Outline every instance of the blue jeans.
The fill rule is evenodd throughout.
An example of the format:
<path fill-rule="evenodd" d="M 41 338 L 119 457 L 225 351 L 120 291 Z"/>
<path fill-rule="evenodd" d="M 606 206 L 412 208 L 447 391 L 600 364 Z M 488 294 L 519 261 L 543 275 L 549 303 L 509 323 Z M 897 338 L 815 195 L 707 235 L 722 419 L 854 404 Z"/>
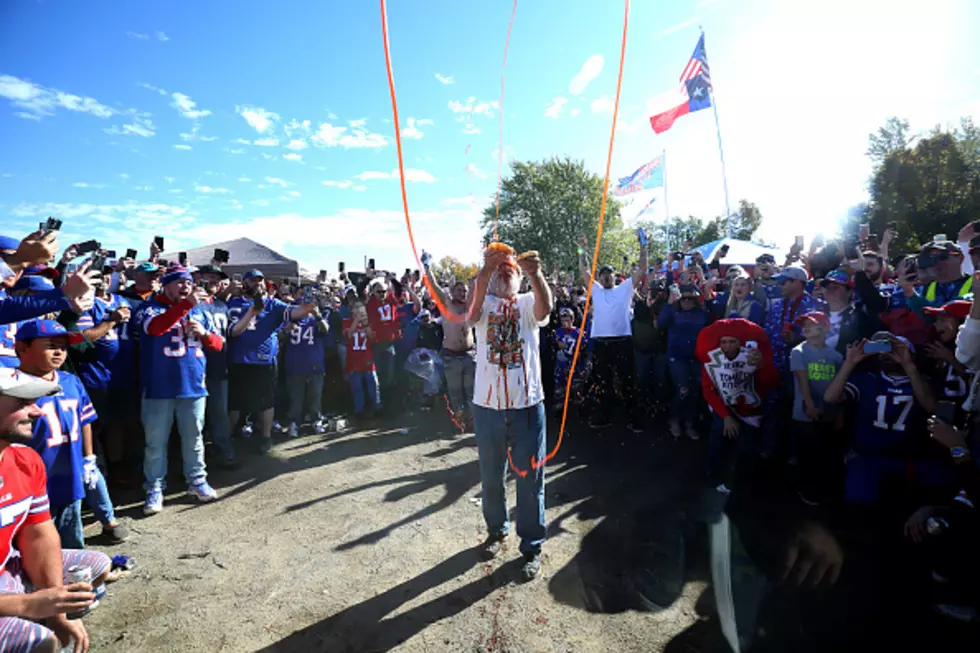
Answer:
<path fill-rule="evenodd" d="M 314 419 L 319 419 L 321 411 L 322 392 L 324 376 L 322 372 L 308 375 L 286 375 L 286 387 L 289 398 L 289 407 L 288 416 L 290 422 L 300 424 L 305 415 Z"/>
<path fill-rule="evenodd" d="M 543 402 L 525 409 L 495 410 L 473 405 L 473 415 L 482 484 L 482 505 L 484 518 L 491 535 L 506 535 L 509 531 L 506 491 L 506 479 L 508 466 L 507 451 L 509 446 L 515 466 L 528 473 L 523 477 L 518 475 L 516 480 L 517 498 L 517 534 L 521 538 L 520 551 L 525 554 L 539 552 L 546 537 L 544 498 L 545 473 L 544 466 L 537 469 L 531 468 L 531 458 L 541 461 L 546 455 L 545 407 Z"/>
<path fill-rule="evenodd" d="M 51 507 L 52 519 L 60 537 L 62 549 L 84 549 L 84 539 L 81 510 L 81 500 L 79 499 L 58 507 Z"/>
<path fill-rule="evenodd" d="M 394 384 L 396 368 L 395 361 L 395 349 L 393 344 L 386 345 L 371 345 L 372 353 L 376 368 L 378 381 L 381 388 L 389 388 Z"/>
<path fill-rule="evenodd" d="M 206 397 L 178 399 L 151 399 L 144 397 L 142 404 L 142 420 L 146 439 L 144 464 L 145 486 L 147 492 L 164 489 L 168 467 L 167 454 L 169 437 L 175 417 L 181 441 L 184 475 L 189 486 L 206 479 L 206 473 L 202 432 L 205 414 Z"/>
<path fill-rule="evenodd" d="M 366 384 L 368 396 L 371 402 L 372 407 L 377 408 L 381 406 L 381 400 L 377 377 L 375 371 L 363 372 L 349 372 L 348 374 L 350 387 L 353 397 L 355 409 L 355 414 L 359 414 L 363 412 L 365 408 L 364 387 Z"/>
<path fill-rule="evenodd" d="M 228 412 L 228 379 L 215 381 L 208 380 L 208 395 L 206 403 L 206 418 L 211 439 L 221 456 L 227 461 L 235 460 L 235 452 L 231 439 L 231 428 Z"/>
<path fill-rule="evenodd" d="M 85 499 L 95 516 L 102 525 L 107 525 L 115 520 L 114 510 L 104 477 L 100 470 L 98 474 L 98 480 L 95 488 L 85 487 L 86 496 Z"/>
<path fill-rule="evenodd" d="M 667 359 L 665 353 L 652 351 L 648 352 L 636 350 L 634 354 L 639 398 L 648 406 L 656 402 L 665 400 L 664 393 L 667 383 Z"/>
<path fill-rule="evenodd" d="M 747 424 L 739 419 L 739 435 L 733 439 L 727 438 L 724 434 L 724 419 L 713 412 L 709 440 L 707 479 L 708 483 L 713 486 L 723 483 L 727 485 L 731 484 L 732 471 L 736 465 L 745 464 L 758 452 L 760 435 L 760 428 Z"/>
<path fill-rule="evenodd" d="M 670 357 L 669 362 L 670 374 L 675 387 L 675 400 L 671 408 L 671 417 L 678 420 L 683 424 L 694 425 L 696 419 L 697 401 L 700 384 L 701 363 L 694 359 Z"/>

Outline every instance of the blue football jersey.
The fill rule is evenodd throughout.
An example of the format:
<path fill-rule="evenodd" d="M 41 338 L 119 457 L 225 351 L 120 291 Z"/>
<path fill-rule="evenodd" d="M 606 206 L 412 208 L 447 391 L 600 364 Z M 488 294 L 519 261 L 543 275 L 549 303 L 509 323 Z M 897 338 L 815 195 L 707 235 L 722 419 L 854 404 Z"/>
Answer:
<path fill-rule="evenodd" d="M 94 341 L 96 351 L 95 360 L 79 362 L 77 367 L 79 376 L 86 388 L 108 388 L 111 380 L 111 365 L 119 352 L 119 330 L 123 325 L 119 325 L 106 332 L 104 336 Z M 104 322 L 121 303 L 117 295 L 111 295 L 106 299 L 95 297 L 92 308 L 81 315 L 78 320 L 77 327 L 79 331 L 84 331 L 95 327 Z"/>
<path fill-rule="evenodd" d="M 133 321 L 140 332 L 140 387 L 144 397 L 152 399 L 195 398 L 206 396 L 206 359 L 202 344 L 189 328 L 189 322 L 196 322 L 207 328 L 208 319 L 197 305 L 163 335 L 151 336 L 147 330 L 152 319 L 166 312 L 171 307 L 156 299 L 143 302 Z"/>
<path fill-rule="evenodd" d="M 198 304 L 208 321 L 206 327 L 209 331 L 222 337 L 225 341 L 225 346 L 218 350 L 206 350 L 207 370 L 207 377 L 214 381 L 227 379 L 228 348 L 229 308 L 223 300 L 214 299 L 212 302 Z"/>
<path fill-rule="evenodd" d="M 263 310 L 237 338 L 229 338 L 229 346 L 228 363 L 237 363 L 270 365 L 275 364 L 278 351 L 278 338 L 276 334 L 285 321 L 290 306 L 284 302 L 273 298 L 266 298 Z M 229 328 L 233 327 L 236 323 L 248 310 L 252 303 L 251 299 L 236 296 L 228 301 Z"/>
<path fill-rule="evenodd" d="M 900 285 L 893 283 L 877 285 L 877 289 L 879 293 L 888 303 L 888 311 L 907 308 L 907 299 Z"/>
<path fill-rule="evenodd" d="M 326 335 L 320 332 L 315 317 L 308 316 L 300 320 L 288 322 L 286 326 L 287 337 L 285 341 L 284 366 L 286 375 L 306 375 L 323 373 L 324 366 Z"/>
<path fill-rule="evenodd" d="M 12 323 L 0 325 L 0 367 L 15 368 L 19 368 L 19 360 L 14 348 L 17 330 L 18 326 L 21 322 L 12 322 Z"/>
<path fill-rule="evenodd" d="M 926 423 L 928 416 L 915 399 L 910 380 L 905 376 L 893 376 L 882 373 L 868 372 L 852 376 L 846 386 L 846 393 L 859 404 L 853 432 L 852 447 L 855 453 L 872 456 L 903 457 L 915 455 L 927 447 L 929 439 Z"/>
<path fill-rule="evenodd" d="M 83 474 L 84 458 L 82 446 L 82 427 L 91 423 L 97 419 L 96 412 L 80 379 L 70 373 L 57 371 L 57 382 L 63 387 L 59 394 L 38 399 L 36 403 L 43 415 L 34 422 L 31 446 L 41 456 L 47 471 L 47 487 L 51 507 L 57 508 L 84 497 Z"/>

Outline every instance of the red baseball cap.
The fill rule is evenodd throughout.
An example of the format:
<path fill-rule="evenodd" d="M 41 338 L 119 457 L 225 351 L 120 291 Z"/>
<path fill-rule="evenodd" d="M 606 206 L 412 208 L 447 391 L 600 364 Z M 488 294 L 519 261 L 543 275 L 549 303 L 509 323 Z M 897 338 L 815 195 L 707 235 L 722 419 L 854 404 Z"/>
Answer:
<path fill-rule="evenodd" d="M 807 321 L 811 321 L 829 328 L 830 324 L 829 318 L 826 313 L 815 311 L 811 311 L 797 317 L 795 321 L 795 325 L 802 327 Z"/>
<path fill-rule="evenodd" d="M 968 317 L 972 309 L 973 302 L 962 300 L 954 300 L 940 307 L 924 307 L 923 311 L 925 315 L 932 317 L 942 315 L 954 318 L 962 321 Z"/>

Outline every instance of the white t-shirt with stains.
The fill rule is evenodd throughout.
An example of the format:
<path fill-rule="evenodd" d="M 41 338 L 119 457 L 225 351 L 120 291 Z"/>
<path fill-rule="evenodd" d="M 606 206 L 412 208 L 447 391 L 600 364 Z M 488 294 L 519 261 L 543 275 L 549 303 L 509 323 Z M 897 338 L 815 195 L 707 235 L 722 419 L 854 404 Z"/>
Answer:
<path fill-rule="evenodd" d="M 534 293 L 525 293 L 510 299 L 503 299 L 488 295 L 484 302 L 480 319 L 476 324 L 476 365 L 473 401 L 475 405 L 496 410 L 532 408 L 543 400 L 539 339 L 539 328 L 548 323 L 548 317 L 540 321 L 534 318 Z"/>

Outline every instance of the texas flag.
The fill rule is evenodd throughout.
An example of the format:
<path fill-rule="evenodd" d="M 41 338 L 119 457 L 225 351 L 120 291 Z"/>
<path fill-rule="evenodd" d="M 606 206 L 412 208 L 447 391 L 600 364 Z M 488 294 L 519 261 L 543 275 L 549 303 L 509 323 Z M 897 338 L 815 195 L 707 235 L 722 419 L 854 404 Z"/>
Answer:
<path fill-rule="evenodd" d="M 677 118 L 687 114 L 711 107 L 710 88 L 710 82 L 702 73 L 684 82 L 687 96 L 687 101 L 667 111 L 655 115 L 650 118 L 651 125 L 654 131 L 659 134 L 669 129 Z"/>

